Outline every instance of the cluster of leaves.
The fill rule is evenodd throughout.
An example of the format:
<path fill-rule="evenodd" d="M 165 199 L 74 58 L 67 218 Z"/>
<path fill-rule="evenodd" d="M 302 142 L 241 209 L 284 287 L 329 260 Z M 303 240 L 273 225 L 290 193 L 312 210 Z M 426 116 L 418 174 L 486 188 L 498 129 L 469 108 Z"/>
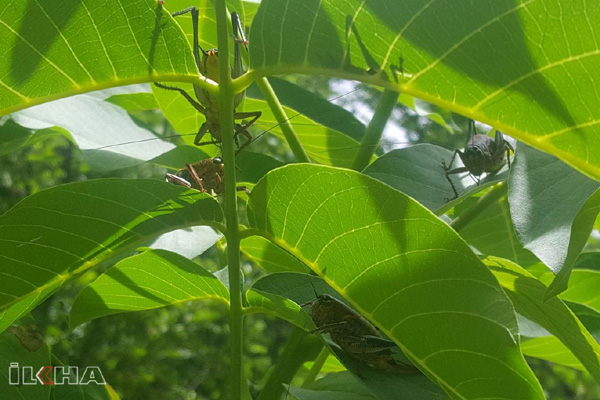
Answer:
<path fill-rule="evenodd" d="M 288 142 L 296 158 L 308 157 L 313 163 L 281 166 L 289 155 L 279 148 L 280 159 L 246 150 L 236 160 L 241 179 L 253 188 L 250 196 L 239 195 L 246 213 L 240 249 L 262 273 L 249 271 L 241 312 L 274 315 L 297 326 L 275 367 L 266 377 L 258 398 L 278 398 L 303 361 L 317 359 L 301 388 L 290 387 L 290 394 L 300 399 L 316 399 L 324 393 L 336 398 L 395 399 L 545 398 L 543 390 L 524 355 L 582 370 L 600 382 L 599 307 L 597 298 L 598 254 L 582 252 L 592 233 L 600 205 L 600 145 L 594 139 L 600 106 L 591 72 L 599 68 L 593 24 L 600 10 L 563 1 L 559 12 L 547 0 L 518 4 L 487 1 L 475 8 L 453 2 L 317 2 L 264 0 L 260 5 L 230 1 L 226 5 L 252 21 L 249 72 L 231 84 L 238 91 L 255 81 L 262 93 L 246 100 L 245 109 L 262 111 L 261 124 L 271 124 L 282 118 L 266 104 L 278 101 L 265 88 L 273 85 L 285 104 L 306 114 L 295 118 L 295 132 L 270 131 Z M 68 135 L 82 150 L 92 169 L 105 173 L 145 162 L 174 168 L 219 153 L 216 147 L 197 148 L 154 139 L 161 134 L 195 132 L 205 119 L 174 92 L 118 89 L 47 102 L 76 93 L 139 82 L 174 81 L 212 88 L 200 78 L 189 46 L 191 25 L 184 15 L 175 23 L 161 3 L 148 0 L 114 2 L 69 0 L 53 6 L 35 2 L 0 5 L 7 40 L 0 43 L 1 52 L 11 55 L 1 64 L 0 106 L 4 131 L 12 133 L 2 146 L 4 154 L 52 135 Z M 215 244 L 237 247 L 237 226 L 231 227 L 231 195 L 224 205 L 211 195 L 149 179 L 104 178 L 60 185 L 28 196 L 0 217 L 0 329 L 6 330 L 74 277 L 100 265 L 116 263 L 80 292 L 70 311 L 70 328 L 101 317 L 208 299 L 228 307 L 231 320 L 242 319 L 235 307 L 241 289 L 227 280 L 238 275 L 239 264 L 221 254 L 221 270 L 214 272 L 191 260 Z M 396 103 L 395 90 L 403 92 L 399 101 L 448 130 L 452 125 L 440 109 L 425 108 L 413 96 L 488 124 L 519 139 L 513 166 L 476 183 L 467 175 L 455 179 L 461 196 L 456 200 L 440 165 L 453 152 L 427 143 L 387 152 L 376 151 L 381 130 Z M 320 341 L 309 335 L 310 319 L 300 305 L 314 299 L 315 287 L 344 299 L 398 345 L 398 349 L 421 373 L 396 374 L 369 368 L 331 347 L 345 370 L 312 382 L 321 368 Z M 386 88 L 373 119 L 366 130 L 352 115 L 284 80 L 266 81 L 263 76 L 282 73 L 328 74 Z M 200 33 L 202 47 L 215 47 L 217 31 L 212 3 L 202 2 Z M 14 336 L 4 334 L 0 342 L 2 362 L 33 362 Z M 6 393 L 24 397 L 51 395 L 46 389 L 9 386 Z M 142 111 L 159 107 L 171 124 L 157 130 L 156 114 Z M 185 0 L 170 0 L 165 6 L 172 12 L 194 4 Z M 37 353 L 36 363 L 51 363 L 47 346 Z M 551 33 L 560 36 L 561 42 L 544 40 Z M 564 14 L 574 23 L 564 30 Z M 242 334 L 234 322 L 230 336 Z M 231 361 L 233 372 L 243 367 Z M 259 142 L 249 150 L 260 151 Z"/>

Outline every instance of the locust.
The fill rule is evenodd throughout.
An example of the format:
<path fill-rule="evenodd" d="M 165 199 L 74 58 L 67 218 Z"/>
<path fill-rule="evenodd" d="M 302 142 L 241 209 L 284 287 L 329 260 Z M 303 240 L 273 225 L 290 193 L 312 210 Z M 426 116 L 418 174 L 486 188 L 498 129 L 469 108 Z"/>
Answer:
<path fill-rule="evenodd" d="M 208 193 L 216 196 L 225 192 L 224 177 L 224 166 L 221 158 L 217 157 L 205 159 L 192 164 L 186 164 L 186 167 L 180 170 L 175 174 L 167 173 L 165 177 L 166 181 L 174 184 L 190 188 L 194 188 L 204 193 Z M 250 195 L 249 189 L 245 186 L 239 186 L 236 191 L 244 191 Z"/>
<path fill-rule="evenodd" d="M 164 89 L 178 92 L 199 112 L 205 116 L 206 120 L 200 127 L 195 136 L 194 144 L 198 146 L 210 144 L 219 145 L 222 141 L 222 133 L 220 127 L 220 112 L 217 98 L 198 85 L 193 85 L 196 100 L 183 89 L 157 82 L 155 86 Z M 218 49 L 203 50 L 199 43 L 198 25 L 199 21 L 199 10 L 195 7 L 190 7 L 183 10 L 172 13 L 173 18 L 191 12 L 193 25 L 193 53 L 196 65 L 201 75 L 217 83 L 219 82 L 218 59 Z M 235 120 L 243 120 L 249 117 L 249 121 L 240 123 L 234 122 L 234 140 L 238 148 L 237 154 L 253 141 L 248 129 L 263 114 L 259 111 L 247 112 L 238 112 L 234 111 L 244 99 L 244 91 L 235 96 L 233 113 Z M 234 39 L 234 63 L 231 73 L 232 78 L 236 78 L 245 73 L 239 46 L 244 45 L 247 51 L 248 42 L 245 36 L 238 13 L 233 12 L 231 16 Z M 239 140 L 240 134 L 246 138 L 244 145 L 240 146 Z M 210 133 L 211 139 L 202 141 L 206 133 Z"/>
<path fill-rule="evenodd" d="M 397 361 L 393 358 L 394 350 L 398 346 L 392 341 L 381 336 L 377 328 L 356 311 L 329 294 L 316 295 L 316 299 L 301 306 L 311 306 L 311 317 L 316 327 L 311 333 L 327 333 L 333 342 L 337 344 L 341 350 L 358 360 L 379 369 L 393 369 L 414 372 L 418 371 L 415 367 Z"/>
<path fill-rule="evenodd" d="M 473 119 L 469 123 L 468 136 L 464 151 L 456 150 L 455 151 L 448 165 L 442 159 L 442 166 L 445 172 L 446 177 L 452 188 L 455 196 L 452 200 L 459 197 L 457 190 L 449 175 L 469 172 L 474 178 L 479 185 L 479 177 L 482 173 L 493 174 L 497 172 L 507 163 L 510 169 L 510 152 L 515 150 L 507 140 L 506 141 L 501 131 L 496 130 L 494 139 L 484 134 L 477 134 Z M 457 153 L 464 165 L 465 166 L 451 169 Z"/>

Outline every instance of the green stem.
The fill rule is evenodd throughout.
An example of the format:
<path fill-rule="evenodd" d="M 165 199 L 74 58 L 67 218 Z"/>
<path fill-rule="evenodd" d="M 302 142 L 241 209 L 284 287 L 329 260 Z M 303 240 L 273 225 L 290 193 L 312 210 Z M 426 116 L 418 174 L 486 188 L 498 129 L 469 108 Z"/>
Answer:
<path fill-rule="evenodd" d="M 298 162 L 305 162 L 309 164 L 310 160 L 298 138 L 283 108 L 270 84 L 266 78 L 259 78 L 256 82 L 264 97 L 272 111 L 283 133 L 286 140 Z"/>
<path fill-rule="evenodd" d="M 484 210 L 504 196 L 507 192 L 507 186 L 506 182 L 501 182 L 493 187 L 484 195 L 478 200 L 476 204 L 466 210 L 449 224 L 454 230 L 458 232 L 479 216 Z"/>
<path fill-rule="evenodd" d="M 219 54 L 219 91 L 220 127 L 222 139 L 222 157 L 225 168 L 225 188 L 224 203 L 227 232 L 227 252 L 230 294 L 230 308 L 229 313 L 231 364 L 231 372 L 229 377 L 231 384 L 230 399 L 242 399 L 242 386 L 244 381 L 242 372 L 243 336 L 242 292 L 240 258 L 240 240 L 237 207 L 234 132 L 233 112 L 234 108 L 234 94 L 230 73 L 228 40 L 230 35 L 228 28 L 225 0 L 218 0 L 216 4 L 217 34 Z"/>
<path fill-rule="evenodd" d="M 361 171 L 369 165 L 379 143 L 381 139 L 384 128 L 398 100 L 399 93 L 388 89 L 384 89 L 373 116 L 368 126 L 360 147 L 353 164 L 352 169 L 357 171 Z"/>
<path fill-rule="evenodd" d="M 303 383 L 302 382 L 302 387 L 305 388 L 313 382 L 314 382 L 316 378 L 320 372 L 330 353 L 327 347 L 323 346 L 321 351 L 315 360 L 310 370 Z"/>
<path fill-rule="evenodd" d="M 284 384 L 289 384 L 298 369 L 303 363 L 312 359 L 317 356 L 323 345 L 322 341 L 314 335 L 310 335 L 305 331 L 297 327 L 294 327 L 284 348 L 278 358 L 277 363 L 269 370 L 268 378 L 264 386 L 256 400 L 268 400 L 279 399 L 284 392 Z"/>

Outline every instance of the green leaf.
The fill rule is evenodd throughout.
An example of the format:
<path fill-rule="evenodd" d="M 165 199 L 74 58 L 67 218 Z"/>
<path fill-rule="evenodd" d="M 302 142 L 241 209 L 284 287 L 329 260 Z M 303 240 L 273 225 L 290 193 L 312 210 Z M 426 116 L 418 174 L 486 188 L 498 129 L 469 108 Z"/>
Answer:
<path fill-rule="evenodd" d="M 316 299 L 312 287 L 318 288 L 318 293 L 322 294 L 326 293 L 331 295 L 332 289 L 319 278 L 310 275 L 288 272 L 277 273 L 272 273 L 256 281 L 246 293 L 246 300 L 250 306 L 259 308 L 264 311 L 270 314 L 275 315 L 305 330 L 311 330 L 315 328 L 314 324 L 308 315 L 300 305 Z M 336 292 L 335 296 L 339 297 Z"/>
<path fill-rule="evenodd" d="M 547 337 L 542 337 L 526 340 L 521 343 L 521 349 L 525 355 L 553 362 L 554 363 L 563 365 L 583 371 L 587 371 L 581 363 L 571 351 L 555 336 L 549 336 Z"/>
<path fill-rule="evenodd" d="M 42 367 L 51 365 L 50 352 L 48 346 L 40 342 L 41 346 L 35 349 L 27 349 L 20 340 L 17 339 L 18 336 L 10 332 L 3 332 L 0 336 L 0 366 L 2 373 L 2 379 L 0 379 L 0 392 L 3 399 L 50 399 L 52 385 L 43 385 L 36 381 L 35 375 Z M 14 379 L 21 383 L 25 380 L 31 383 L 32 377 L 35 383 L 26 385 L 14 385 L 8 384 Z M 22 374 L 18 375 L 14 368 L 10 368 L 12 363 L 17 363 Z M 23 367 L 30 367 L 31 375 L 28 373 L 23 376 Z M 13 331 L 26 329 L 25 327 L 18 327 Z"/>
<path fill-rule="evenodd" d="M 571 273 L 571 277 L 569 282 L 569 286 L 564 292 L 560 294 L 560 299 L 582 304 L 600 313 L 600 298 L 598 295 L 598 288 L 600 288 L 600 271 L 583 269 L 574 269 Z"/>
<path fill-rule="evenodd" d="M 359 149 L 360 143 L 347 135 L 319 124 L 308 118 L 285 106 L 284 109 L 288 118 L 293 117 L 294 129 L 298 137 L 306 152 L 312 160 L 322 164 L 344 167 L 350 167 Z M 278 123 L 270 109 L 264 101 L 247 98 L 244 105 L 244 109 L 248 111 L 261 111 L 262 115 L 259 120 L 261 126 L 266 126 L 270 133 L 278 137 L 283 139 L 284 135 L 278 127 Z"/>
<path fill-rule="evenodd" d="M 0 6 L 0 20 L 1 32 L 0 53 L 5 55 L 0 66 L 0 74 L 3 78 L 0 87 L 0 115 L 6 114 L 30 106 L 69 95 L 115 86 L 158 79 L 197 79 L 197 72 L 192 55 L 179 28 L 155 0 L 136 0 L 127 2 L 96 0 L 82 2 L 78 0 L 66 0 L 59 3 L 40 1 L 5 3 Z"/>
<path fill-rule="evenodd" d="M 415 365 L 454 398 L 497 397 L 520 399 L 544 398 L 539 385 L 518 349 L 518 327 L 512 306 L 492 275 L 453 230 L 412 199 L 371 178 L 352 171 L 312 165 L 291 165 L 272 171 L 253 189 L 249 204 L 249 220 L 251 226 L 296 257 L 320 275 L 356 309 L 392 339 Z M 502 384 L 492 384 L 487 378 L 499 379 Z"/>
<path fill-rule="evenodd" d="M 600 69 L 598 27 L 589 21 L 600 20 L 600 9 L 568 1 L 541 0 L 530 3 L 488 0 L 473 5 L 467 2 L 432 2 L 424 0 L 401 3 L 393 0 L 370 2 L 349 1 L 342 3 L 334 0 L 316 1 L 294 0 L 290 1 L 264 0 L 253 22 L 250 47 L 252 67 L 258 75 L 285 73 L 316 73 L 356 80 L 395 89 L 490 125 L 526 143 L 553 154 L 588 175 L 600 180 L 600 142 L 594 139 L 600 134 L 600 97 L 596 94 L 597 78 L 593 71 Z"/>
<path fill-rule="evenodd" d="M 141 92 L 141 93 L 118 94 L 110 96 L 105 101 L 118 106 L 124 109 L 130 113 L 141 111 L 152 110 L 158 108 L 155 98 L 152 93 Z"/>
<path fill-rule="evenodd" d="M 579 269 L 583 269 L 600 270 L 600 251 L 587 251 L 581 253 L 578 258 L 574 267 L 574 268 Z"/>
<path fill-rule="evenodd" d="M 577 358 L 595 380 L 600 382 L 600 346 L 575 315 L 563 301 L 555 297 L 545 300 L 544 295 L 547 287 L 524 269 L 509 261 L 494 257 L 489 257 L 483 261 L 492 271 L 514 304 L 516 311 L 531 320 L 539 324 L 559 339 Z"/>
<path fill-rule="evenodd" d="M 558 276 L 548 289 L 547 297 L 555 295 L 566 289 L 570 271 L 578 255 L 585 245 L 591 231 L 600 207 L 600 184 L 575 170 L 554 157 L 520 144 L 513 164 L 509 183 L 509 200 L 513 222 L 518 235 L 525 248 L 532 252 Z"/>
<path fill-rule="evenodd" d="M 164 234 L 157 238 L 149 247 L 155 249 L 167 250 L 183 256 L 189 259 L 193 259 L 206 251 L 218 242 L 224 236 L 220 233 L 216 232 L 211 228 L 207 226 L 194 226 L 189 228 L 175 230 Z"/>
<path fill-rule="evenodd" d="M 177 254 L 162 250 L 150 250 L 121 261 L 104 273 L 95 281 L 84 289 L 75 300 L 70 317 L 70 325 L 71 329 L 85 322 L 98 318 L 119 313 L 152 309 L 194 300 L 209 299 L 219 300 L 229 304 L 229 292 L 223 283 L 199 265 Z"/>
<path fill-rule="evenodd" d="M 156 140 L 157 136 L 152 132 L 137 125 L 126 111 L 120 107 L 106 102 L 98 95 L 85 94 L 51 102 L 12 114 L 13 119 L 20 125 L 32 129 L 44 129 L 60 127 L 71 135 L 83 153 L 91 167 L 99 171 L 109 171 L 136 165 L 159 156 L 175 147 L 172 143 Z"/>
<path fill-rule="evenodd" d="M 146 243 L 163 233 L 180 228 L 203 224 L 218 226 L 222 220 L 222 211 L 217 201 L 207 194 L 154 180 L 101 179 L 63 185 L 39 192 L 26 198 L 0 217 L 0 276 L 0 326 L 2 330 L 18 317 L 35 306 L 71 277 L 90 268 L 111 257 Z"/>
<path fill-rule="evenodd" d="M 305 330 L 310 331 L 316 327 L 308 315 L 299 305 L 314 301 L 317 295 L 328 294 L 347 304 L 347 301 L 321 279 L 312 275 L 293 273 L 273 273 L 258 280 L 247 293 L 247 298 L 249 305 L 261 308 L 265 311 L 288 321 Z M 438 387 L 419 373 L 398 372 L 390 374 L 382 370 L 368 367 L 345 354 L 334 345 L 329 344 L 331 349 L 346 367 L 354 373 L 372 393 L 377 394 L 378 399 L 405 399 L 409 400 L 422 399 L 443 399 L 447 398 Z M 395 350 L 395 358 L 401 360 L 406 357 Z"/>
<path fill-rule="evenodd" d="M 54 128 L 42 129 L 37 130 L 29 129 L 18 124 L 12 119 L 8 118 L 1 122 L 0 123 L 0 156 L 8 155 L 22 148 L 27 147 L 51 137 L 63 135 L 67 134 L 63 130 Z"/>
<path fill-rule="evenodd" d="M 360 381 L 351 374 L 346 372 L 329 374 L 313 383 L 307 388 L 290 387 L 289 393 L 300 400 L 377 400 Z"/>
<path fill-rule="evenodd" d="M 308 269 L 301 262 L 291 255 L 266 239 L 258 236 L 244 238 L 241 242 L 241 251 L 257 265 L 270 273 L 288 271 L 304 272 Z"/>
<path fill-rule="evenodd" d="M 236 173 L 236 178 L 238 181 L 255 183 L 270 170 L 284 165 L 282 162 L 272 157 L 265 154 L 248 151 L 244 151 L 236 156 L 236 164 L 239 169 Z"/>
<path fill-rule="evenodd" d="M 524 248 L 516 234 L 511 218 L 511 213 L 506 192 L 501 198 L 490 204 L 474 219 L 468 224 L 459 230 L 460 235 L 471 245 L 484 255 L 491 255 L 509 259 L 524 267 L 539 263 L 539 260 L 528 250 Z M 473 207 L 480 198 L 473 197 L 465 200 L 454 208 L 455 217 L 459 218 L 472 207 Z"/>
<path fill-rule="evenodd" d="M 448 202 L 455 196 L 447 179 L 442 165 L 442 161 L 449 163 L 453 153 L 443 148 L 429 144 L 420 144 L 391 151 L 379 158 L 364 170 L 365 174 L 379 180 L 412 197 L 431 210 L 438 214 L 442 214 L 463 198 L 507 178 L 507 170 L 504 169 L 498 173 L 485 176 L 478 185 L 468 174 L 450 176 L 461 198 Z M 457 157 L 454 165 L 459 166 L 460 162 Z"/>
<path fill-rule="evenodd" d="M 326 127 L 344 134 L 358 141 L 362 140 L 365 133 L 366 128 L 362 122 L 356 118 L 354 114 L 335 104 L 338 96 L 328 100 L 291 82 L 271 76 L 268 80 L 276 94 L 281 104 L 294 110 L 317 123 Z M 247 94 L 248 96 L 258 100 L 264 100 L 264 97 L 256 85 L 248 87 Z M 293 124 L 297 122 L 294 114 L 288 115 Z M 339 95 L 340 99 L 352 93 L 352 92 Z M 261 123 L 262 127 L 268 128 L 265 124 Z"/>
<path fill-rule="evenodd" d="M 185 163 L 194 163 L 200 160 L 211 157 L 197 146 L 180 145 L 157 157 L 150 160 L 151 163 L 175 170 L 185 168 Z"/>

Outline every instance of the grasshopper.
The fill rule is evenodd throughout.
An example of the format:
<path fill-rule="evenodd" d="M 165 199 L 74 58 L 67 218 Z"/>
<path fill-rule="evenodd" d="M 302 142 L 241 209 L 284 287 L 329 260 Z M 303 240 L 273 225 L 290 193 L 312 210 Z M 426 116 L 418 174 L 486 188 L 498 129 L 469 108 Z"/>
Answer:
<path fill-rule="evenodd" d="M 186 167 L 180 170 L 175 174 L 167 173 L 165 178 L 167 182 L 199 190 L 204 193 L 209 193 L 215 195 L 221 194 L 225 192 L 224 179 L 224 166 L 220 157 L 215 157 L 202 160 L 192 164 L 186 164 Z M 237 191 L 244 191 L 250 195 L 249 189 L 245 186 L 238 186 Z"/>
<path fill-rule="evenodd" d="M 358 360 L 379 369 L 399 369 L 412 372 L 418 371 L 415 367 L 396 361 L 393 357 L 393 349 L 398 347 L 393 341 L 382 337 L 376 327 L 354 310 L 339 300 L 327 294 L 316 295 L 316 300 L 303 304 L 302 307 L 311 306 L 311 317 L 316 327 L 311 333 L 327 333 L 333 342 L 337 344 L 341 350 Z"/>
<path fill-rule="evenodd" d="M 209 144 L 218 145 L 222 140 L 219 118 L 220 112 L 217 99 L 203 88 L 197 85 L 193 85 L 194 93 L 197 99 L 193 98 L 183 89 L 156 82 L 155 86 L 166 90 L 177 91 L 199 112 L 205 116 L 206 120 L 200 127 L 194 139 L 194 144 L 198 146 Z M 192 14 L 193 28 L 193 51 L 195 62 L 200 73 L 218 84 L 219 79 L 218 66 L 218 49 L 203 50 L 199 44 L 198 34 L 199 10 L 194 6 L 171 14 L 174 17 L 188 13 Z M 234 104 L 234 120 L 241 120 L 251 118 L 248 122 L 234 123 L 234 137 L 239 153 L 253 140 L 247 129 L 263 114 L 259 111 L 249 112 L 235 112 L 235 108 L 241 103 L 244 97 L 244 91 L 235 97 Z M 238 14 L 234 12 L 231 15 L 234 38 L 234 66 L 232 70 L 232 78 L 237 78 L 244 73 L 239 47 L 240 43 L 247 49 L 248 44 Z M 238 139 L 240 135 L 246 137 L 246 142 L 240 147 Z M 207 132 L 212 136 L 210 141 L 201 141 Z M 199 56 L 202 51 L 202 58 Z"/>
<path fill-rule="evenodd" d="M 498 172 L 507 161 L 509 169 L 510 167 L 510 152 L 515 150 L 511 144 L 505 140 L 503 135 L 500 131 L 496 131 L 494 139 L 486 135 L 481 134 L 477 134 L 473 119 L 469 123 L 468 137 L 464 152 L 456 149 L 448 165 L 442 159 L 442 166 L 445 171 L 446 177 L 452 188 L 455 196 L 452 200 L 459 197 L 457 190 L 449 175 L 468 172 L 473 176 L 478 177 L 483 173 L 492 174 Z M 465 166 L 451 169 L 452 165 L 457 153 Z M 478 185 L 479 179 L 475 178 Z"/>

